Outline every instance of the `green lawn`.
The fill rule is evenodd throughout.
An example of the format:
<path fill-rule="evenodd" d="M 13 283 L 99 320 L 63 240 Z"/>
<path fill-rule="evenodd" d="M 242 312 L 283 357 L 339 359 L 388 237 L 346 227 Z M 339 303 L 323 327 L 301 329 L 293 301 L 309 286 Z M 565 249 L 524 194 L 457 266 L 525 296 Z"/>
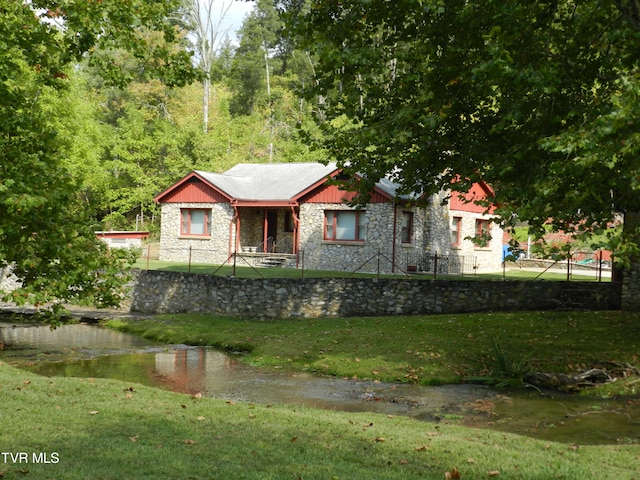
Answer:
<path fill-rule="evenodd" d="M 0 390 L 2 397 L 0 444 L 5 455 L 0 457 L 0 476 L 4 479 L 63 479 L 67 480 L 136 479 L 319 479 L 441 479 L 456 466 L 462 479 L 502 478 L 517 479 L 617 480 L 638 478 L 640 451 L 639 445 L 580 446 L 540 441 L 505 433 L 471 429 L 445 423 L 434 425 L 399 416 L 348 413 L 293 407 L 244 404 L 178 394 L 122 382 L 99 379 L 49 378 L 40 377 L 0 363 Z M 33 463 L 34 455 L 45 454 L 51 463 Z M 24 455 L 28 462 L 13 463 L 9 454 Z"/>
<path fill-rule="evenodd" d="M 193 264 L 153 260 L 139 259 L 133 266 L 143 270 L 156 270 L 210 274 L 224 277 L 233 275 L 239 278 L 337 278 L 352 277 L 375 277 L 376 273 L 315 270 L 288 268 L 258 268 L 250 266 L 244 262 L 239 260 L 235 267 L 231 264 L 218 265 L 210 264 Z M 393 275 L 384 275 L 385 278 L 433 279 L 498 280 L 508 279 L 513 280 L 550 280 L 565 281 L 567 277 L 566 273 L 558 270 L 550 271 L 541 273 L 512 268 L 505 272 L 501 272 L 461 275 L 436 275 L 423 273 L 407 275 L 401 272 Z M 571 274 L 571 281 L 597 281 L 596 272 L 580 272 Z M 604 282 L 610 279 L 603 279 Z"/>
<path fill-rule="evenodd" d="M 496 368 L 496 357 L 492 342 L 496 343 L 511 362 L 526 361 L 531 371 L 566 372 L 582 371 L 596 362 L 606 360 L 639 365 L 640 314 L 627 312 L 520 312 L 516 313 L 491 313 L 378 317 L 262 320 L 230 318 L 191 314 L 165 315 L 153 319 L 129 321 L 114 320 L 108 323 L 111 327 L 164 342 L 214 346 L 225 350 L 246 352 L 245 361 L 267 368 L 287 368 L 343 377 L 426 384 L 457 383 L 467 377 L 491 374 Z"/>
<path fill-rule="evenodd" d="M 640 444 L 588 446 L 548 442 L 496 431 L 472 429 L 445 421 L 435 425 L 409 418 L 367 413 L 349 413 L 274 405 L 257 405 L 194 397 L 111 380 L 40 377 L 0 363 L 0 391 L 2 398 L 0 441 L 2 453 L 26 453 L 31 463 L 13 463 L 10 457 L 0 457 L 0 474 L 3 478 L 126 479 L 405 479 L 422 478 L 440 480 L 456 466 L 462 480 L 481 478 L 599 480 L 640 479 Z M 340 376 L 424 383 L 458 382 L 466 376 L 491 373 L 496 364 L 491 345 L 493 338 L 510 359 L 530 359 L 531 368 L 567 372 L 588 368 L 593 361 L 606 360 L 638 364 L 640 314 L 621 312 L 581 313 L 530 312 L 526 313 L 259 321 L 191 315 L 168 315 L 146 320 L 110 320 L 108 326 L 169 342 L 208 345 L 247 352 L 245 360 L 264 368 L 304 370 Z M 617 394 L 637 395 L 640 384 L 632 380 L 622 384 Z M 32 463 L 32 455 L 44 452 L 58 463 Z"/>

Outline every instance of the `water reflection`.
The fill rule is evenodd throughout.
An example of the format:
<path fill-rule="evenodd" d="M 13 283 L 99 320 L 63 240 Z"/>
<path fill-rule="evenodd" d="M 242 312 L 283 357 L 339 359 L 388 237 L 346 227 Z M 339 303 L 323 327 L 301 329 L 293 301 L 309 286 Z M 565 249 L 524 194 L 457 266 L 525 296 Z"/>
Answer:
<path fill-rule="evenodd" d="M 53 330 L 49 326 L 37 325 L 28 325 L 5 323 L 0 323 L 0 350 L 9 350 L 26 355 L 43 352 L 58 352 L 76 349 L 95 350 L 105 352 L 110 350 L 119 351 L 153 345 L 150 341 L 134 336 L 98 327 L 86 325 L 66 325 Z M 4 356 L 15 356 L 14 352 Z"/>
<path fill-rule="evenodd" d="M 347 380 L 314 376 L 306 373 L 268 372 L 248 365 L 239 358 L 206 348 L 158 345 L 140 338 L 93 326 L 83 325 L 64 326 L 53 331 L 43 326 L 14 326 L 0 323 L 0 360 L 42 375 L 109 378 L 169 389 L 178 392 L 203 395 L 221 399 L 268 404 L 290 404 L 348 411 L 364 411 L 411 416 L 421 420 L 458 422 L 471 426 L 490 428 L 552 440 L 580 443 L 640 443 L 640 399 L 628 399 L 618 401 L 579 398 L 567 396 L 543 397 L 536 393 L 495 391 L 481 386 L 461 385 L 426 387 Z"/>

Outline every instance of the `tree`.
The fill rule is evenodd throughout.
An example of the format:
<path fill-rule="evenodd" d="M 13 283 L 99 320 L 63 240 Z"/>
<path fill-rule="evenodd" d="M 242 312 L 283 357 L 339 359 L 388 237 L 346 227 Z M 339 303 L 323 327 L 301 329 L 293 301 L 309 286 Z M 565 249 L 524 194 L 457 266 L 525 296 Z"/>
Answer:
<path fill-rule="evenodd" d="M 222 24 L 232 5 L 232 0 L 227 3 L 223 0 L 217 16 L 214 12 L 214 4 L 217 4 L 216 0 L 185 0 L 185 13 L 187 26 L 194 36 L 194 46 L 199 68 L 202 73 L 203 95 L 202 109 L 203 115 L 203 131 L 208 132 L 208 118 L 212 71 L 215 64 L 217 53 L 221 45 L 220 38 L 228 32 L 222 30 Z"/>
<path fill-rule="evenodd" d="M 247 17 L 238 32 L 240 42 L 232 66 L 234 97 L 231 107 L 233 113 L 244 115 L 248 115 L 253 112 L 260 98 L 266 98 L 267 103 L 271 104 L 271 76 L 274 71 L 281 72 L 282 63 L 277 54 L 278 50 L 279 38 L 278 33 L 281 28 L 281 22 L 275 9 L 273 0 L 258 0 L 255 8 Z"/>
<path fill-rule="evenodd" d="M 358 187 L 365 195 L 382 176 L 389 176 L 403 185 L 399 193 L 416 192 L 427 195 L 442 189 L 466 190 L 473 181 L 484 180 L 494 186 L 497 215 L 509 226 L 515 219 L 528 222 L 533 232 L 543 233 L 545 223 L 566 231 L 590 234 L 606 229 L 619 214 L 624 214 L 624 235 L 609 240 L 616 247 L 619 261 L 637 255 L 639 242 L 640 182 L 639 82 L 640 20 L 638 0 L 538 0 L 534 1 L 402 0 L 391 2 L 381 0 L 342 2 L 323 0 L 314 2 L 308 12 L 290 6 L 287 25 L 296 32 L 298 43 L 315 57 L 316 83 L 307 87 L 306 96 L 325 99 L 317 117 L 324 133 L 324 145 L 346 170 L 364 175 Z"/>
<path fill-rule="evenodd" d="M 175 29 L 165 20 L 177 2 L 153 2 L 125 0 L 108 2 L 89 2 L 34 0 L 24 3 L 13 0 L 0 0 L 0 36 L 3 46 L 0 50 L 0 261 L 3 267 L 10 267 L 22 283 L 22 287 L 4 296 L 5 300 L 37 305 L 53 303 L 52 309 L 56 312 L 61 302 L 86 301 L 99 306 L 115 306 L 121 301 L 124 263 L 115 251 L 109 252 L 96 238 L 88 210 L 77 194 L 81 187 L 67 160 L 73 153 L 72 123 L 74 102 L 61 102 L 69 90 L 69 79 L 74 73 L 73 64 L 88 56 L 89 62 L 99 68 L 110 83 L 123 84 L 128 81 L 127 74 L 105 51 L 120 48 L 128 49 L 136 58 L 147 59 L 146 76 L 159 78 L 168 84 L 177 85 L 190 81 L 194 76 L 188 54 L 169 47 L 176 37 Z M 141 31 L 158 31 L 167 41 L 152 50 Z"/>

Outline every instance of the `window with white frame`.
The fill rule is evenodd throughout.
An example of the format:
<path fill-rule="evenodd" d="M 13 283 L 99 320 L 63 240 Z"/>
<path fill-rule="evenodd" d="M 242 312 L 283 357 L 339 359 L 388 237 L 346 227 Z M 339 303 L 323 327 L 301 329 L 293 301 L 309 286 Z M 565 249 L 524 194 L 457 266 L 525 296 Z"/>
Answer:
<path fill-rule="evenodd" d="M 181 220 L 180 235 L 201 236 L 211 236 L 211 209 L 194 209 L 186 208 L 181 210 Z"/>
<path fill-rule="evenodd" d="M 364 241 L 366 229 L 366 212 L 362 210 L 326 210 L 324 216 L 324 239 L 332 241 Z"/>

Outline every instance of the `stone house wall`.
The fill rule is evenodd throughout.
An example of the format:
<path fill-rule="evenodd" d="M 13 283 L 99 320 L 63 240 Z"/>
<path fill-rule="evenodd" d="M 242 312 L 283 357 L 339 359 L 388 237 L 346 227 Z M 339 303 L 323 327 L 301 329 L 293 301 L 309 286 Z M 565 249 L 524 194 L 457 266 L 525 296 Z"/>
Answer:
<path fill-rule="evenodd" d="M 498 225 L 492 224 L 493 238 L 488 248 L 478 248 L 470 240 L 463 240 L 459 249 L 451 248 L 451 219 L 453 215 L 463 217 L 461 238 L 475 235 L 475 219 L 482 215 L 466 212 L 454 212 L 450 214 L 442 194 L 433 196 L 425 207 L 407 207 L 397 206 L 392 203 L 370 203 L 364 209 L 366 216 L 366 234 L 364 242 L 341 241 L 327 241 L 323 239 L 324 210 L 352 210 L 348 205 L 332 203 L 304 203 L 300 205 L 299 216 L 300 247 L 304 268 L 319 270 L 352 271 L 393 273 L 393 261 L 397 270 L 407 271 L 407 254 L 424 252 L 475 256 L 478 270 L 499 270 L 502 257 L 502 232 Z M 231 234 L 231 246 L 235 245 L 235 227 L 233 207 L 226 203 L 163 203 L 161 212 L 160 260 L 182 262 L 221 264 L 229 259 Z M 180 236 L 181 208 L 211 208 L 211 237 Z M 254 246 L 262 244 L 262 209 L 242 208 L 239 212 L 241 224 L 240 246 Z M 401 220 L 403 211 L 413 211 L 413 225 L 412 242 L 406 245 L 401 242 Z M 278 215 L 279 242 L 288 235 L 291 243 L 291 233 L 284 233 L 284 216 L 289 211 L 283 210 Z"/>
<path fill-rule="evenodd" d="M 405 256 L 409 252 L 422 252 L 429 238 L 425 236 L 428 217 L 424 208 L 397 208 L 392 203 L 371 203 L 364 208 L 366 219 L 366 232 L 364 242 L 341 241 L 328 241 L 323 239 L 324 210 L 352 210 L 349 206 L 330 203 L 305 203 L 300 206 L 300 245 L 304 255 L 304 267 L 310 269 L 319 269 L 341 271 L 354 271 L 359 267 L 360 272 L 392 273 L 393 261 L 398 268 L 406 270 Z M 412 243 L 406 244 L 401 243 L 401 217 L 404 210 L 413 212 L 413 226 Z"/>
<path fill-rule="evenodd" d="M 230 228 L 233 217 L 233 209 L 229 204 L 221 203 L 167 203 L 162 204 L 161 217 L 160 255 L 159 261 L 189 262 L 189 254 L 193 263 L 203 263 L 220 264 L 225 262 L 229 255 L 229 242 Z M 211 208 L 211 237 L 180 236 L 181 208 Z"/>
<path fill-rule="evenodd" d="M 455 216 L 461 218 L 460 242 L 457 247 L 450 247 L 453 254 L 464 256 L 471 256 L 475 257 L 475 262 L 478 271 L 497 271 L 501 270 L 502 260 L 503 231 L 498 224 L 492 222 L 490 225 L 490 231 L 491 239 L 487 246 L 478 246 L 472 241 L 464 238 L 476 236 L 476 221 L 485 217 L 478 213 L 453 210 L 449 212 L 449 221 L 452 222 Z"/>

